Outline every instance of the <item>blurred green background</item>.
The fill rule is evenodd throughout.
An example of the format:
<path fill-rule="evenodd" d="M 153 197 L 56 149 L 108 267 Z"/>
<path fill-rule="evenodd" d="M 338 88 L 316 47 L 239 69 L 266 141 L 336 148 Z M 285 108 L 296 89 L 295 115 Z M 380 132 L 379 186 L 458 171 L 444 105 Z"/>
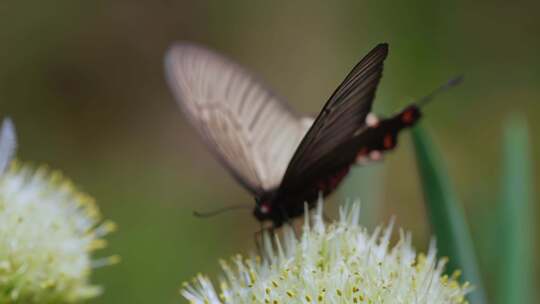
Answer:
<path fill-rule="evenodd" d="M 473 1 L 305 1 L 301 2 L 137 0 L 89 1 L 27 1 L 3 0 L 0 4 L 0 113 L 14 118 L 20 138 L 19 159 L 58 167 L 85 191 L 95 196 L 105 216 L 117 222 L 121 229 L 109 238 L 111 246 L 99 256 L 118 252 L 124 260 L 119 265 L 96 270 L 93 280 L 106 288 L 104 295 L 92 303 L 183 303 L 178 291 L 180 284 L 200 271 L 215 274 L 219 270 L 217 258 L 254 249 L 253 234 L 259 226 L 249 212 L 241 211 L 205 220 L 192 217 L 192 210 L 205 210 L 241 202 L 252 203 L 252 198 L 234 182 L 205 149 L 176 106 L 163 78 L 163 54 L 171 42 L 179 40 L 195 41 L 221 51 L 255 71 L 298 110 L 315 114 L 352 66 L 378 42 L 390 42 L 390 53 L 376 100 L 376 112 L 389 115 L 458 73 L 466 75 L 463 85 L 437 98 L 427 109 L 423 124 L 439 146 L 466 211 L 488 292 L 494 292 L 498 253 L 497 238 L 502 228 L 498 223 L 494 207 L 500 199 L 501 144 L 503 123 L 511 113 L 521 113 L 528 119 L 534 155 L 538 155 L 540 122 L 540 1 Z M 343 188 L 326 204 L 331 214 L 347 196 L 363 200 L 365 225 L 372 226 L 396 215 L 398 225 L 412 230 L 417 248 L 425 249 L 430 236 L 409 135 L 400 136 L 401 147 L 376 166 L 355 169 Z M 539 160 L 532 171 L 539 182 Z M 538 280 L 540 262 L 535 267 Z"/>

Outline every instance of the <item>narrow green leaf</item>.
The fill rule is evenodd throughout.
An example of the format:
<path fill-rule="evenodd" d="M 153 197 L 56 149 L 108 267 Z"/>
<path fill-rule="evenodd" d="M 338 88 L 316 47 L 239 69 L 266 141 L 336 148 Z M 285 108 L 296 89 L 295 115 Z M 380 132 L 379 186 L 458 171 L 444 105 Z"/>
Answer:
<path fill-rule="evenodd" d="M 507 124 L 504 135 L 504 155 L 503 190 L 502 201 L 499 207 L 499 227 L 501 258 L 499 262 L 500 267 L 497 303 L 533 303 L 535 298 L 533 285 L 534 279 L 533 273 L 534 267 L 533 250 L 534 236 L 532 192 L 531 162 L 529 152 L 528 132 L 524 120 L 514 119 Z"/>
<path fill-rule="evenodd" d="M 457 199 L 445 170 L 429 138 L 420 126 L 413 129 L 412 135 L 421 182 L 431 225 L 437 239 L 437 245 L 440 256 L 449 256 L 448 271 L 459 269 L 463 272 L 464 279 L 470 282 L 476 288 L 469 297 L 470 301 L 475 304 L 487 303 L 478 267 L 470 234 L 461 205 Z"/>

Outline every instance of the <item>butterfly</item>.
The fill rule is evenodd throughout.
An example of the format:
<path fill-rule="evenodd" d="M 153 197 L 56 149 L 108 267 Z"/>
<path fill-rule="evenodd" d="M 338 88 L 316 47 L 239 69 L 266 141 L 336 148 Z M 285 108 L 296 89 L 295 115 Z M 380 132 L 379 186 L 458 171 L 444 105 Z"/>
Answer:
<path fill-rule="evenodd" d="M 326 196 L 333 192 L 346 176 L 353 165 L 379 160 L 384 153 L 396 148 L 398 132 L 414 125 L 422 116 L 419 104 L 411 104 L 395 115 L 385 119 L 379 119 L 371 112 L 376 89 L 382 76 L 383 65 L 388 53 L 388 43 L 379 44 L 357 63 L 333 93 L 315 118 L 300 115 L 293 110 L 255 76 L 233 61 L 214 51 L 193 43 L 177 43 L 170 48 L 165 57 L 165 68 L 168 83 L 178 104 L 204 141 L 217 158 L 239 183 L 247 189 L 255 198 L 254 216 L 260 221 L 271 221 L 275 227 L 303 214 L 305 202 L 312 208 L 319 196 Z"/>

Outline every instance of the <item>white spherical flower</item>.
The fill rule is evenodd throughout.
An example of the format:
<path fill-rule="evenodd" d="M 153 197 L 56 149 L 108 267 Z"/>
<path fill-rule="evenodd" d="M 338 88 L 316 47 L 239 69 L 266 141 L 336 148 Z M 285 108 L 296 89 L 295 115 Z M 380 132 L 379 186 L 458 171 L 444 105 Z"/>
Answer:
<path fill-rule="evenodd" d="M 417 254 L 411 244 L 411 234 L 401 231 L 399 240 L 394 246 L 390 245 L 392 224 L 385 228 L 377 228 L 371 235 L 358 224 L 360 204 L 353 204 L 340 210 L 340 220 L 327 226 L 323 221 L 321 203 L 310 219 L 307 215 L 302 235 L 298 241 L 294 232 L 286 228 L 281 239 L 276 237 L 274 243 L 267 236 L 262 245 L 265 258 L 261 259 L 254 257 L 244 259 L 238 255 L 229 262 L 221 262 L 224 273 L 218 293 L 209 279 L 202 275 L 198 275 L 191 284 L 185 283 L 181 291 L 184 297 L 192 303 L 338 303 L 383 303 L 387 304 L 400 303 L 466 303 L 465 296 L 471 289 L 468 283 L 462 284 L 458 283 L 456 274 L 451 277 L 443 275 L 445 260 L 437 260 L 435 247 L 432 242 L 427 255 Z"/>
<path fill-rule="evenodd" d="M 78 302 L 100 294 L 100 288 L 90 284 L 89 279 L 92 268 L 113 262 L 118 258 L 109 258 L 98 260 L 91 260 L 91 252 L 105 246 L 103 236 L 114 229 L 114 224 L 107 221 L 103 222 L 92 198 L 77 191 L 72 184 L 58 172 L 51 172 L 45 168 L 35 170 L 28 167 L 12 163 L 8 170 L 0 175 L 0 303 L 67 303 Z"/>

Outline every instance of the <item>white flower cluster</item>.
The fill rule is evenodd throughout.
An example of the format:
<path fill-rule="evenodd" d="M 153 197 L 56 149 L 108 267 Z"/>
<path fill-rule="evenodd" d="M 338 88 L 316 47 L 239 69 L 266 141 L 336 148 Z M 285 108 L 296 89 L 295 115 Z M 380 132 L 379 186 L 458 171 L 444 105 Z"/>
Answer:
<path fill-rule="evenodd" d="M 93 267 L 114 262 L 116 257 L 99 260 L 92 260 L 90 255 L 92 251 L 106 246 L 103 236 L 114 229 L 114 224 L 108 221 L 102 222 L 99 212 L 92 198 L 77 191 L 70 181 L 57 172 L 52 172 L 43 167 L 36 170 L 11 161 L 5 153 L 13 154 L 15 142 L 12 125 L 8 122 L 4 126 L 0 141 L 0 163 L 11 164 L 0 171 L 0 303 L 67 303 L 78 302 L 100 294 L 100 287 L 89 284 L 89 276 Z M 6 140 L 7 135 L 11 140 Z"/>
<path fill-rule="evenodd" d="M 251 303 L 383 303 L 387 304 L 400 303 L 466 303 L 465 296 L 471 289 L 468 283 L 460 284 L 457 280 L 458 272 L 451 277 L 443 275 L 445 260 L 437 260 L 435 246 L 430 246 L 427 255 L 417 254 L 411 244 L 411 234 L 401 231 L 398 243 L 390 247 L 392 224 L 384 229 L 379 227 L 371 235 L 358 224 L 360 204 L 353 204 L 341 209 L 339 221 L 327 226 L 323 221 L 321 201 L 316 211 L 311 217 L 306 215 L 302 236 L 298 241 L 294 233 L 290 228 L 286 228 L 281 239 L 276 236 L 272 242 L 267 236 L 263 244 L 264 259 L 253 257 L 245 259 L 240 256 L 233 258 L 231 262 L 221 262 L 225 277 L 221 280 L 219 296 L 210 279 L 200 274 L 190 283 L 185 283 L 181 291 L 184 297 L 192 303 L 232 303 L 236 304 Z"/>

